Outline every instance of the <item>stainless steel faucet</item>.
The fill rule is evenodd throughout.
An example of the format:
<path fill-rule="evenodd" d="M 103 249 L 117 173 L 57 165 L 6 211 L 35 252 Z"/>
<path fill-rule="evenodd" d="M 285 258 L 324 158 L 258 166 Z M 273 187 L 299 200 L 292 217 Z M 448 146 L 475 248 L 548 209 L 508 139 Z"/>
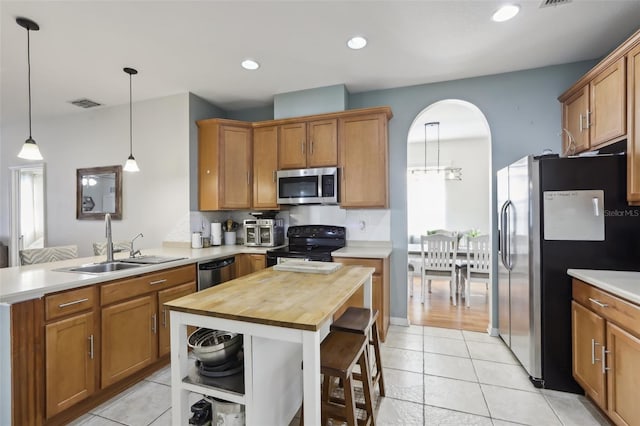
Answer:
<path fill-rule="evenodd" d="M 106 262 L 113 262 L 114 258 L 113 257 L 113 243 L 112 238 L 111 221 L 111 217 L 109 213 L 105 213 L 105 231 L 107 242 L 106 253 L 107 257 Z"/>
<path fill-rule="evenodd" d="M 130 245 L 130 252 L 129 257 L 134 259 L 137 254 L 141 254 L 140 250 L 134 250 L 134 241 L 139 237 L 143 237 L 145 236 L 141 233 L 139 233 L 131 240 Z"/>

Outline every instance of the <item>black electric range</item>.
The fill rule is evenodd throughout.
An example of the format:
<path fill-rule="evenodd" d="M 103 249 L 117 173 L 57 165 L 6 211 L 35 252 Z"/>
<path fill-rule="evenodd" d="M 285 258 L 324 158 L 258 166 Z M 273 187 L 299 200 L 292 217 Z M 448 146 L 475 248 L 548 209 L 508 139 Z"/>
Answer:
<path fill-rule="evenodd" d="M 346 245 L 346 228 L 341 226 L 319 225 L 306 225 L 302 226 L 292 226 L 288 228 L 287 237 L 290 245 L 278 249 L 268 250 L 266 254 L 267 267 L 275 265 L 282 261 L 278 259 L 290 258 L 328 262 L 332 260 L 331 253 L 336 250 L 340 249 Z"/>

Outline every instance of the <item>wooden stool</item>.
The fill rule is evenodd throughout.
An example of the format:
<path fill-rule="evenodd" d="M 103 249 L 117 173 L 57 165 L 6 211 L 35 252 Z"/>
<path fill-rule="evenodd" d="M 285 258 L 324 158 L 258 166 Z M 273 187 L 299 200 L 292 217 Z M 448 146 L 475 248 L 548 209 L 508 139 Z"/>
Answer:
<path fill-rule="evenodd" d="M 321 416 L 322 424 L 326 425 L 328 419 L 331 418 L 342 421 L 346 421 L 349 426 L 354 426 L 358 424 L 374 425 L 371 382 L 366 356 L 367 338 L 363 335 L 332 330 L 322 342 L 320 349 L 321 372 L 324 376 L 322 387 Z M 366 419 L 362 421 L 357 421 L 353 382 L 353 370 L 356 364 L 360 365 L 361 377 L 364 392 Z M 344 400 L 331 397 L 333 378 L 339 378 L 344 383 Z"/>
<path fill-rule="evenodd" d="M 365 308 L 349 307 L 331 326 L 331 331 L 341 331 L 369 336 L 369 344 L 373 345 L 375 356 L 375 375 L 372 376 L 372 382 L 374 386 L 378 384 L 380 396 L 385 396 L 384 383 L 380 351 L 379 336 L 377 324 L 378 310 Z M 372 375 L 373 367 L 370 362 L 370 371 Z M 359 380 L 356 374 L 355 378 Z M 369 357 L 368 351 L 366 356 Z"/>

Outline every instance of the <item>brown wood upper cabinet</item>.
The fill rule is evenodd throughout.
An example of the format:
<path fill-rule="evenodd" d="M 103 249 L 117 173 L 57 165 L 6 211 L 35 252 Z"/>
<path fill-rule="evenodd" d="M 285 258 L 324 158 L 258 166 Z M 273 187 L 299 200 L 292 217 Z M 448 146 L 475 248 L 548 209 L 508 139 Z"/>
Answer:
<path fill-rule="evenodd" d="M 637 44 L 627 55 L 627 117 L 628 128 L 627 153 L 627 162 L 628 166 L 627 175 L 627 198 L 629 203 L 633 205 L 640 205 L 640 44 Z"/>
<path fill-rule="evenodd" d="M 277 186 L 276 175 L 278 167 L 278 144 L 279 126 L 274 125 L 267 127 L 258 127 L 253 129 L 253 198 L 252 207 L 256 209 L 269 210 L 278 209 L 277 198 Z"/>
<path fill-rule="evenodd" d="M 217 119 L 198 120 L 198 160 L 199 210 L 219 210 L 251 208 L 252 168 L 252 138 L 251 123 L 232 120 Z"/>
<path fill-rule="evenodd" d="M 311 168 L 334 166 L 338 165 L 337 122 L 336 118 L 310 121 L 288 123 L 280 125 L 280 136 L 278 144 L 278 169 L 286 169 Z"/>
<path fill-rule="evenodd" d="M 640 132 L 638 128 L 640 121 L 640 29 L 624 42 L 581 78 L 570 88 L 558 98 L 562 105 L 562 127 L 572 134 L 572 138 L 563 131 L 563 156 L 599 148 L 627 139 L 627 202 L 632 205 L 640 205 L 640 148 L 639 144 Z"/>
<path fill-rule="evenodd" d="M 340 194 L 341 199 L 340 206 L 346 208 L 388 208 L 388 136 L 387 125 L 390 112 L 388 113 L 380 113 L 349 116 L 338 118 L 339 150 L 339 165 L 341 169 Z"/>
<path fill-rule="evenodd" d="M 573 146 L 568 134 L 564 133 L 563 138 L 563 152 L 570 155 L 596 148 L 605 144 L 618 140 L 626 135 L 626 100 L 625 91 L 626 85 L 625 60 L 623 56 L 599 72 L 587 83 L 576 89 L 574 88 L 560 98 L 563 105 L 563 127 L 569 131 L 575 140 Z"/>

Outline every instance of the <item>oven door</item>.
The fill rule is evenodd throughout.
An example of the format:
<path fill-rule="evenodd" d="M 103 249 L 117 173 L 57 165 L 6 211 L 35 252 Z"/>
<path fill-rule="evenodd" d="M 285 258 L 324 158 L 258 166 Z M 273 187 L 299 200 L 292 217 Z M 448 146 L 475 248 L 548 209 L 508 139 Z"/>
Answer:
<path fill-rule="evenodd" d="M 267 267 L 271 266 L 291 260 L 295 259 L 298 260 L 304 260 L 308 261 L 313 260 L 317 260 L 308 255 L 300 253 L 289 253 L 279 252 L 276 250 L 271 252 L 267 251 L 266 258 Z"/>

